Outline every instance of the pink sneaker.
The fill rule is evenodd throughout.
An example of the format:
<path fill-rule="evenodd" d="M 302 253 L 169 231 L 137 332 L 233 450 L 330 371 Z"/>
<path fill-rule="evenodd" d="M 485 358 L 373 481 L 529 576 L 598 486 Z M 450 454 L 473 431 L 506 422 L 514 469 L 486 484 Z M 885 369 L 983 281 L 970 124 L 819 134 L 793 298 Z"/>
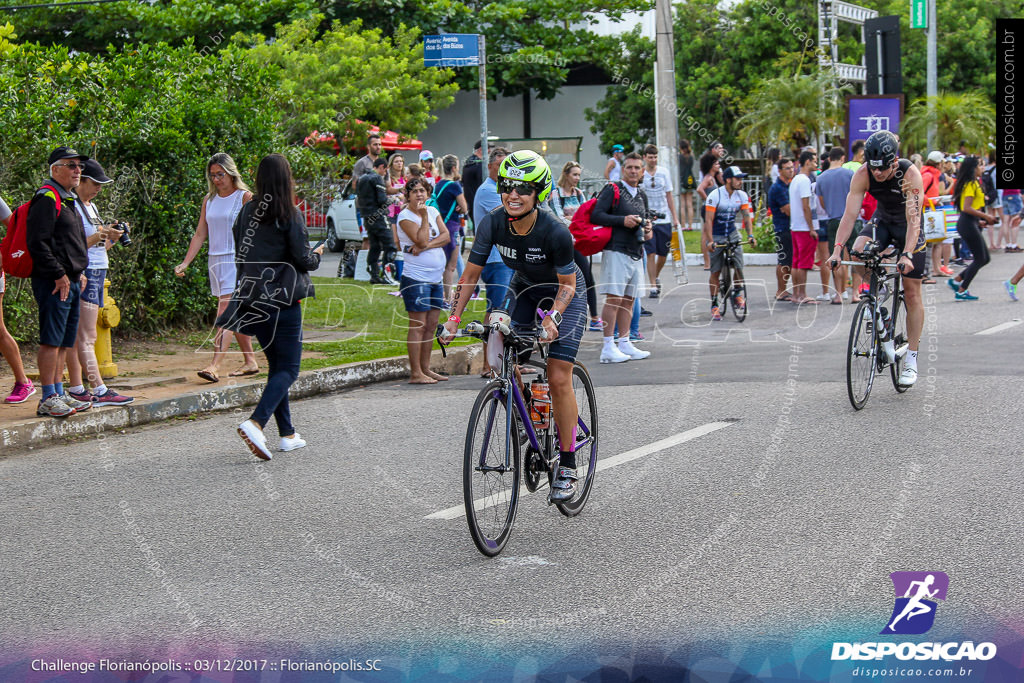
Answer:
<path fill-rule="evenodd" d="M 18 404 L 26 401 L 28 398 L 36 393 L 36 388 L 31 382 L 23 384 L 21 383 L 15 383 L 14 387 L 10 395 L 3 401 L 8 404 Z"/>

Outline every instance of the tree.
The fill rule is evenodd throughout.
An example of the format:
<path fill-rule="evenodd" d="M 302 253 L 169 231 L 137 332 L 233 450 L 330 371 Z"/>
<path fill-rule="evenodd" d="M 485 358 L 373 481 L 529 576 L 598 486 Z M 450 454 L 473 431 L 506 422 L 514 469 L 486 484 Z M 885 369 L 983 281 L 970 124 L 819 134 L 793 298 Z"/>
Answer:
<path fill-rule="evenodd" d="M 739 138 L 749 144 L 764 143 L 791 142 L 793 147 L 802 148 L 815 139 L 820 144 L 823 140 L 823 135 L 841 124 L 842 114 L 839 104 L 843 89 L 835 89 L 833 76 L 828 71 L 820 70 L 810 75 L 801 74 L 771 78 L 760 81 L 743 103 L 744 114 L 736 121 Z"/>
<path fill-rule="evenodd" d="M 923 97 L 916 100 L 909 107 L 901 128 L 901 139 L 917 150 L 924 150 L 927 140 L 927 131 L 930 119 L 936 122 L 936 137 L 934 142 L 938 150 L 958 150 L 961 141 L 965 141 L 969 148 L 982 148 L 995 137 L 995 109 L 991 101 L 979 93 L 974 92 L 961 94 L 941 92 L 934 98 Z M 929 114 L 929 101 L 934 106 L 934 119 Z"/>
<path fill-rule="evenodd" d="M 274 41 L 267 41 L 261 33 L 254 36 L 237 35 L 232 44 L 232 58 L 271 67 L 276 81 L 274 97 L 280 109 L 281 130 L 289 142 L 300 142 L 313 130 L 334 132 L 340 136 L 347 133 L 363 137 L 367 124 L 359 125 L 356 120 L 370 122 L 410 135 L 418 134 L 435 119 L 429 111 L 447 107 L 453 101 L 457 86 L 450 83 L 452 70 L 424 67 L 422 43 L 417 30 L 399 26 L 391 37 L 384 36 L 380 29 L 365 29 L 359 21 L 344 25 L 337 21 L 318 37 L 317 28 L 323 17 L 315 15 L 278 27 Z"/>

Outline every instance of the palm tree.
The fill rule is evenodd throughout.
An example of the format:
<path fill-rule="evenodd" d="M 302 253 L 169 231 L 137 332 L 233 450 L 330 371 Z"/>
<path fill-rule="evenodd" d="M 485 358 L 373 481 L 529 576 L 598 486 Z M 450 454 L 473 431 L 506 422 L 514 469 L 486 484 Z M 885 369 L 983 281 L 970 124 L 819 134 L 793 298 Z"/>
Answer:
<path fill-rule="evenodd" d="M 790 142 L 798 148 L 805 146 L 813 139 L 821 141 L 824 133 L 836 129 L 841 123 L 841 111 L 838 104 L 848 86 L 837 87 L 832 74 L 824 70 L 808 75 L 784 76 L 761 80 L 744 101 L 741 108 L 744 112 L 736 122 L 740 136 L 748 145 L 757 142 Z"/>
<path fill-rule="evenodd" d="M 978 93 L 955 93 L 943 92 L 933 98 L 923 97 L 915 100 L 910 106 L 901 127 L 902 137 L 916 149 L 925 149 L 929 121 L 934 120 L 936 128 L 935 146 L 937 150 L 957 150 L 962 140 L 970 148 L 982 148 L 995 137 L 995 112 L 993 103 Z M 929 99 L 934 109 L 934 118 L 929 115 Z"/>

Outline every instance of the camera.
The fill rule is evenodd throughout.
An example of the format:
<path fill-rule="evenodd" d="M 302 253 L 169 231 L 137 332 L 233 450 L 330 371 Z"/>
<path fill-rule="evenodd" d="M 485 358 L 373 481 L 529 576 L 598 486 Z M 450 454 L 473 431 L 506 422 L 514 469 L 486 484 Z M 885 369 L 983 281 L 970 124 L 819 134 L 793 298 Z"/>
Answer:
<path fill-rule="evenodd" d="M 643 242 L 645 241 L 644 234 L 644 227 L 653 227 L 653 222 L 651 221 L 665 219 L 665 213 L 648 210 L 639 214 L 642 221 L 637 232 L 638 241 Z"/>
<path fill-rule="evenodd" d="M 118 240 L 118 244 L 126 247 L 131 245 L 132 241 L 130 237 L 130 227 L 128 223 L 123 222 L 119 222 L 114 225 L 115 229 L 122 232 L 122 234 Z"/>

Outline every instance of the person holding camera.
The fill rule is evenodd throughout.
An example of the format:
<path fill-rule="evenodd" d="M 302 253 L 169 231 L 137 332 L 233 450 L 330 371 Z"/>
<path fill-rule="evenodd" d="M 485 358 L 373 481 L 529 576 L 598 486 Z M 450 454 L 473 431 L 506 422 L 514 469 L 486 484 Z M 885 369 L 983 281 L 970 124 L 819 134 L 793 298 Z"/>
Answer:
<path fill-rule="evenodd" d="M 227 307 L 236 283 L 235 245 L 232 227 L 243 206 L 251 200 L 252 194 L 242 178 L 232 157 L 225 153 L 217 153 L 212 156 L 207 165 L 208 190 L 201 207 L 199 221 L 184 260 L 173 269 L 177 277 L 184 277 L 187 268 L 199 253 L 205 241 L 209 238 L 208 268 L 212 295 L 218 298 L 218 317 Z M 230 344 L 230 336 L 222 329 L 217 329 L 214 341 L 214 354 L 211 363 L 196 374 L 207 382 L 219 382 L 219 368 Z M 235 334 L 244 359 L 242 367 L 230 373 L 229 377 L 254 375 L 260 371 L 254 352 L 251 337 L 243 334 Z"/>
<path fill-rule="evenodd" d="M 127 246 L 131 243 L 126 224 L 104 224 L 93 201 L 104 185 L 112 182 L 98 162 L 91 158 L 85 161 L 80 183 L 76 191 L 78 197 L 75 206 L 84 230 L 88 252 L 88 265 L 84 273 L 87 282 L 80 295 L 79 323 L 75 346 L 67 356 L 69 381 L 68 394 L 77 401 L 90 402 L 97 406 L 130 404 L 134 401 L 133 397 L 123 396 L 105 386 L 101 377 L 94 347 L 97 337 L 98 310 L 104 306 L 104 286 L 109 265 L 107 250 L 117 243 Z M 83 367 L 92 392 L 87 389 L 83 380 Z"/>
<path fill-rule="evenodd" d="M 628 334 L 635 299 L 639 297 L 643 270 L 642 261 L 645 241 L 653 236 L 652 222 L 643 218 L 649 211 L 647 196 L 639 185 L 643 174 L 643 160 L 638 153 L 632 152 L 623 160 L 621 181 L 607 184 L 600 193 L 592 212 L 593 224 L 612 227 L 612 235 L 602 255 L 602 266 L 600 292 L 606 295 L 602 316 L 605 325 L 600 363 L 616 363 L 647 358 L 651 353 L 634 347 Z M 616 324 L 621 332 L 617 348 L 613 337 Z M 615 200 L 615 185 L 618 185 L 619 195 L 617 204 Z"/>

